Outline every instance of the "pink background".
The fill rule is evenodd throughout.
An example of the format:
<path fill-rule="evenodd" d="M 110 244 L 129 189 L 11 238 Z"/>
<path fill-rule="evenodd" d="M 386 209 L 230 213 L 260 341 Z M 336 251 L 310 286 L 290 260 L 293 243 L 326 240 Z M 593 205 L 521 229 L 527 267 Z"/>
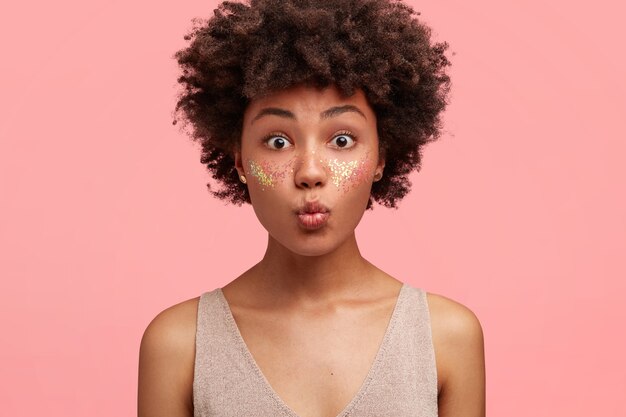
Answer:
<path fill-rule="evenodd" d="M 237 208 L 212 199 L 204 187 L 208 179 L 196 147 L 171 124 L 178 72 L 171 54 L 180 47 L 192 17 L 210 15 L 216 1 L 191 1 L 179 7 L 173 2 L 67 1 L 13 3 L 0 12 L 1 77 L 0 82 L 0 329 L 0 401 L 3 416 L 130 416 L 135 414 L 139 339 L 150 320 L 164 308 L 227 283 L 261 258 L 266 236 L 250 207 Z M 485 333 L 487 365 L 487 409 L 490 416 L 626 416 L 626 338 L 624 334 L 626 275 L 625 120 L 626 96 L 623 7 L 605 0 L 591 3 L 525 1 L 511 7 L 506 1 L 428 1 L 417 7 L 434 30 L 435 39 L 451 43 L 453 90 L 443 138 L 426 149 L 422 172 L 413 176 L 413 191 L 396 212 L 377 205 L 356 230 L 364 256 L 397 278 L 464 303 L 480 317 Z"/>

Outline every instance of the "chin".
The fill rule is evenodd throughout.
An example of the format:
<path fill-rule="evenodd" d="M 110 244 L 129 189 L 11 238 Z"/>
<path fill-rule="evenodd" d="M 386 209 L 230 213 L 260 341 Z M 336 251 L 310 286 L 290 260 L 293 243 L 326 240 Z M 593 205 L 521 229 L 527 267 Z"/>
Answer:
<path fill-rule="evenodd" d="M 332 253 L 335 248 L 331 248 L 325 247 L 321 245 L 316 246 L 312 245 L 297 247 L 287 247 L 288 250 L 297 255 L 309 257 L 313 257 L 322 256 L 327 254 Z"/>
<path fill-rule="evenodd" d="M 286 250 L 296 255 L 312 257 L 321 256 L 331 253 L 339 248 L 343 242 L 335 241 L 336 235 L 334 240 L 331 234 L 328 234 L 318 231 L 310 233 L 303 233 L 298 236 L 271 236 L 276 242 Z"/>

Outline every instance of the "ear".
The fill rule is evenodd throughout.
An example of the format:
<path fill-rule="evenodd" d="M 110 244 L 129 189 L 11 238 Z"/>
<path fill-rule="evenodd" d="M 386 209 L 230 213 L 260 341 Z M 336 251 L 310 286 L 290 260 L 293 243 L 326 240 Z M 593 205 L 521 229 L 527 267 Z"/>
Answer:
<path fill-rule="evenodd" d="M 235 167 L 238 172 L 238 176 L 245 175 L 245 172 L 243 166 L 241 155 L 241 150 L 236 148 L 233 152 L 233 156 L 235 164 Z"/>
<path fill-rule="evenodd" d="M 376 172 L 378 172 L 382 175 L 385 165 L 385 159 L 381 157 L 379 160 L 376 170 Z"/>
<path fill-rule="evenodd" d="M 385 165 L 385 161 L 384 157 L 380 156 L 379 159 L 377 166 L 375 170 L 374 181 L 379 181 L 382 177 Z"/>

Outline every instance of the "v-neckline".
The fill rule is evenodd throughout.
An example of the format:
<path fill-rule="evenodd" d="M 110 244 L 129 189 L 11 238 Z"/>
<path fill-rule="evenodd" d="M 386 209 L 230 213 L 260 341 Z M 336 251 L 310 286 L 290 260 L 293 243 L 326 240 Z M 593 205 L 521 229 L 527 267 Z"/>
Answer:
<path fill-rule="evenodd" d="M 271 385 L 257 363 L 243 338 L 235 320 L 229 305 L 223 293 L 221 288 L 217 288 L 217 293 L 224 309 L 226 318 L 231 331 L 235 338 L 238 345 L 251 368 L 258 377 L 258 381 L 267 393 L 274 401 L 278 407 L 282 409 L 290 417 L 300 417 L 278 394 Z M 383 359 L 391 332 L 396 322 L 399 309 L 407 284 L 403 282 L 396 299 L 394 307 L 383 337 L 373 361 L 365 378 L 356 393 L 348 403 L 344 407 L 336 417 L 344 417 L 355 407 L 366 392 L 369 384 L 376 374 Z"/>

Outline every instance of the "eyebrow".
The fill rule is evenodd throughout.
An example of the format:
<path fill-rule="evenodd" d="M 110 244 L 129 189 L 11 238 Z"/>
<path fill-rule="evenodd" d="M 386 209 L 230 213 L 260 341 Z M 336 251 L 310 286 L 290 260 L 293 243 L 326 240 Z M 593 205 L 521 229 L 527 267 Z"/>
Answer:
<path fill-rule="evenodd" d="M 347 112 L 354 112 L 361 115 L 363 118 L 367 119 L 364 113 L 357 107 L 353 105 L 347 104 L 348 105 L 338 106 L 332 107 L 320 113 L 320 119 L 326 119 L 331 118 Z M 262 117 L 269 115 L 273 115 L 294 120 L 297 120 L 295 114 L 287 110 L 279 108 L 273 107 L 269 107 L 263 109 L 252 119 L 251 124 Z"/>
<path fill-rule="evenodd" d="M 367 119 L 364 113 L 357 107 L 353 105 L 349 105 L 338 106 L 330 108 L 326 110 L 320 114 L 321 119 L 325 119 L 338 116 L 343 113 L 350 112 L 354 112 L 360 114 L 363 118 Z"/>
<path fill-rule="evenodd" d="M 274 115 L 295 120 L 297 120 L 295 116 L 292 112 L 283 109 L 272 107 L 262 109 L 252 120 L 251 124 L 262 117 L 268 115 Z"/>

